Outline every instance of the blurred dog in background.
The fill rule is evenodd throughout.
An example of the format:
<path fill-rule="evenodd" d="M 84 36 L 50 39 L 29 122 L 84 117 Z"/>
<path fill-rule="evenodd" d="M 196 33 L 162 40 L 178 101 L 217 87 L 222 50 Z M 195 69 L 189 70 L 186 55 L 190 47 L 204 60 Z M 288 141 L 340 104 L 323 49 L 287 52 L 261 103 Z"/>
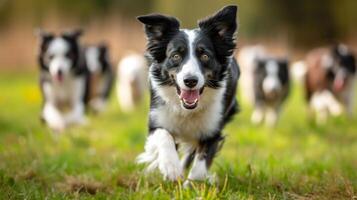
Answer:
<path fill-rule="evenodd" d="M 351 50 L 345 44 L 339 44 L 332 48 L 319 48 L 311 51 L 307 56 L 305 62 L 307 70 L 305 78 L 306 97 L 309 103 L 311 114 L 316 115 L 316 119 L 318 123 L 324 123 L 329 115 L 336 116 L 340 115 L 345 109 L 350 116 L 352 114 L 353 110 L 354 83 L 356 78 L 356 64 L 355 57 Z"/>
<path fill-rule="evenodd" d="M 85 57 L 86 65 L 90 74 L 89 104 L 90 108 L 96 113 L 101 112 L 104 110 L 112 88 L 114 76 L 114 73 L 110 61 L 108 53 L 108 49 L 106 44 L 102 43 L 103 44 L 89 46 L 84 49 L 84 53 Z"/>
<path fill-rule="evenodd" d="M 255 65 L 253 73 L 253 80 L 254 102 L 254 110 L 251 119 L 253 123 L 257 124 L 263 122 L 265 119 L 265 123 L 269 126 L 274 126 L 277 122 L 281 108 L 289 93 L 290 87 L 290 83 L 288 63 L 287 59 L 269 58 L 257 58 L 255 61 Z"/>
<path fill-rule="evenodd" d="M 40 67 L 40 86 L 42 93 L 43 99 L 42 118 L 47 125 L 52 129 L 56 131 L 61 131 L 68 126 L 72 124 L 81 124 L 85 122 L 84 114 L 86 101 L 88 100 L 89 84 L 89 73 L 86 67 L 84 58 L 81 54 L 81 47 L 79 42 L 79 38 L 82 34 L 82 31 L 77 31 L 65 32 L 55 36 L 55 34 L 42 31 L 38 33 L 40 40 L 40 51 L 38 56 L 38 60 Z"/>
<path fill-rule="evenodd" d="M 147 89 L 148 65 L 145 57 L 140 54 L 136 53 L 130 53 L 125 56 L 121 60 L 118 65 L 117 76 L 117 96 L 120 107 L 122 111 L 127 112 L 133 111 L 137 105 L 141 102 Z"/>

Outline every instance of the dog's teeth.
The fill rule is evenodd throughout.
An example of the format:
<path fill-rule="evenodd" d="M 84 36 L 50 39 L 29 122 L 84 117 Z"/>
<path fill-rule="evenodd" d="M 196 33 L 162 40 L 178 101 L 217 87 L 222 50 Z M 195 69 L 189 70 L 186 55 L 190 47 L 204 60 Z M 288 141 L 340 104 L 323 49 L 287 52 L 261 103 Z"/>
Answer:
<path fill-rule="evenodd" d="M 195 105 L 198 101 L 198 99 L 196 99 L 193 103 L 189 103 L 184 99 L 182 99 L 185 104 L 189 106 L 191 106 Z"/>

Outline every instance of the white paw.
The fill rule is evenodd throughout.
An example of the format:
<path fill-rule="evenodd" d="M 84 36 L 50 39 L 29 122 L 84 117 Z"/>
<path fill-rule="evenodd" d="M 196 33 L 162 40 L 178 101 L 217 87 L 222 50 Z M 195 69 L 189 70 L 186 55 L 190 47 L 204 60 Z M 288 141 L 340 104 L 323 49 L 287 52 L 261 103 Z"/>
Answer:
<path fill-rule="evenodd" d="M 88 124 L 88 120 L 85 116 L 81 115 L 83 116 L 78 116 L 70 120 L 68 120 L 68 124 L 75 125 L 86 125 Z"/>
<path fill-rule="evenodd" d="M 46 122 L 50 128 L 54 131 L 59 133 L 64 131 L 66 127 L 66 125 L 64 121 L 60 119 L 55 120 L 57 121 L 48 121 L 50 120 L 46 121 Z"/>
<path fill-rule="evenodd" d="M 193 180 L 187 179 L 183 184 L 183 188 L 192 188 L 193 183 L 196 181 L 206 181 L 211 185 L 218 185 L 219 181 L 219 180 L 216 174 L 208 174 L 204 180 Z"/>
<path fill-rule="evenodd" d="M 175 181 L 183 177 L 183 171 L 179 160 L 178 157 L 173 156 L 171 157 L 167 157 L 159 160 L 159 169 L 163 176 L 165 180 Z"/>
<path fill-rule="evenodd" d="M 106 104 L 106 103 L 103 99 L 99 98 L 95 98 L 97 99 L 94 99 L 90 101 L 90 105 L 93 109 L 96 112 L 100 112 L 104 111 Z"/>
<path fill-rule="evenodd" d="M 55 132 L 58 133 L 62 133 L 65 129 L 66 128 L 64 124 L 63 125 L 61 124 L 62 125 L 56 124 L 58 125 L 53 125 L 49 127 Z"/>
<path fill-rule="evenodd" d="M 256 124 L 260 124 L 263 120 L 264 116 L 262 111 L 258 110 L 255 110 L 252 115 L 251 117 L 251 121 L 252 123 L 258 125 Z"/>

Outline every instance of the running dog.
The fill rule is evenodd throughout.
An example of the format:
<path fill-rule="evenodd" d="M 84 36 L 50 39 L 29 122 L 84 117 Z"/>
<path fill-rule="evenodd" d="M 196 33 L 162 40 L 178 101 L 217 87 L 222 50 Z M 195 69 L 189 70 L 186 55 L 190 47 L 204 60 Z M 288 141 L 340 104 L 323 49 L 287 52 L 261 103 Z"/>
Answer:
<path fill-rule="evenodd" d="M 183 170 L 188 168 L 192 165 L 185 184 L 192 180 L 202 180 L 209 178 L 208 171 L 217 152 L 220 148 L 223 140 L 222 131 L 224 127 L 232 118 L 239 108 L 236 99 L 236 89 L 239 76 L 239 67 L 233 55 L 236 45 L 235 39 L 237 6 L 227 6 L 211 16 L 198 22 L 198 28 L 190 30 L 180 28 L 180 23 L 176 18 L 158 14 L 152 14 L 138 17 L 138 20 L 144 24 L 146 36 L 148 40 L 147 51 L 150 62 L 149 77 L 151 97 L 149 119 L 149 133 L 145 147 L 145 152 L 138 156 L 138 163 L 148 163 L 148 171 L 158 168 L 165 179 L 176 180 L 183 178 Z M 180 162 L 178 150 L 183 152 L 183 157 Z"/>

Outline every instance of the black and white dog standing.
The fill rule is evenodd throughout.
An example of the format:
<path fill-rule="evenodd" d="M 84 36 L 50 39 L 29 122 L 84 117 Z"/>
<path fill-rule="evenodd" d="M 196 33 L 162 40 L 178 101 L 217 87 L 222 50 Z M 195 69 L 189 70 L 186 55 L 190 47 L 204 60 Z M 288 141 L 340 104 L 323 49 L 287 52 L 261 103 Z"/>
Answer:
<path fill-rule="evenodd" d="M 254 99 L 255 104 L 253 113 L 251 119 L 253 123 L 262 123 L 263 119 L 268 126 L 274 126 L 278 119 L 281 108 L 283 104 L 289 93 L 290 80 L 289 75 L 288 65 L 288 61 L 284 59 L 268 58 L 259 58 L 255 61 L 256 65 L 253 73 L 254 93 Z"/>
<path fill-rule="evenodd" d="M 192 162 L 192 167 L 188 175 L 188 180 L 203 180 L 208 177 L 208 170 L 217 152 L 221 146 L 223 138 L 222 129 L 237 111 L 236 91 L 237 81 L 239 77 L 239 69 L 236 61 L 232 56 L 235 48 L 236 14 L 237 6 L 227 6 L 212 16 L 198 22 L 198 28 L 192 30 L 180 29 L 179 21 L 175 18 L 158 14 L 154 14 L 138 17 L 138 20 L 144 24 L 148 42 L 147 49 L 151 62 L 149 73 L 151 97 L 151 103 L 149 117 L 149 133 L 145 147 L 145 152 L 138 156 L 138 163 L 148 163 L 148 170 L 158 168 L 165 179 L 176 180 L 183 177 L 183 169 L 189 168 Z M 180 162 L 178 150 L 182 150 L 183 157 Z"/>
<path fill-rule="evenodd" d="M 40 67 L 40 86 L 43 98 L 43 103 L 42 118 L 50 128 L 57 131 L 61 131 L 68 126 L 72 124 L 77 124 L 84 123 L 85 103 L 88 93 L 88 72 L 80 52 L 79 37 L 82 32 L 78 31 L 68 32 L 57 35 L 40 31 L 39 35 L 41 40 L 38 59 Z"/>
<path fill-rule="evenodd" d="M 87 68 L 90 74 L 89 104 L 90 108 L 95 112 L 101 112 L 105 109 L 107 101 L 110 95 L 113 83 L 114 74 L 109 58 L 108 47 L 104 44 L 100 44 L 98 45 L 93 45 L 89 46 L 84 49 L 84 54 Z"/>

